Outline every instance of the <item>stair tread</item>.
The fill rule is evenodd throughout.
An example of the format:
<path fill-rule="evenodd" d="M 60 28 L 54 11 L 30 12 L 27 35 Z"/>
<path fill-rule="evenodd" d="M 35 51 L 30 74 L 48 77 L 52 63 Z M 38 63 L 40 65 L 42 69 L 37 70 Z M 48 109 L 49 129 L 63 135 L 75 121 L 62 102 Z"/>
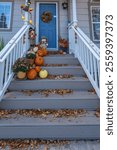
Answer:
<path fill-rule="evenodd" d="M 40 79 L 30 80 L 23 80 L 13 79 L 13 81 L 22 83 L 23 82 L 28 82 L 26 83 L 30 82 L 34 83 L 32 82 L 40 82 L 53 81 L 75 81 L 73 82 L 80 81 L 89 81 L 89 79 L 87 78 L 76 76 L 74 76 L 70 78 L 56 79 L 51 79 L 45 78 L 47 79 L 42 79 L 38 78 Z"/>
<path fill-rule="evenodd" d="M 53 125 L 62 126 L 83 126 L 90 125 L 88 126 L 93 125 L 98 125 L 100 124 L 100 120 L 99 118 L 95 116 L 95 111 L 87 111 L 87 112 L 83 114 L 78 116 L 79 117 L 71 117 L 67 118 L 63 117 L 59 118 L 53 118 L 53 116 L 52 115 L 48 115 L 46 118 L 38 117 L 29 117 L 21 115 L 15 114 L 9 115 L 12 117 L 8 118 L 1 118 L 0 121 L 0 127 L 11 126 L 24 126 L 22 127 L 29 126 L 55 126 Z"/>
<path fill-rule="evenodd" d="M 65 57 L 70 58 L 74 58 L 74 55 L 68 54 L 63 54 L 65 55 L 59 54 L 55 54 L 57 55 L 52 54 L 48 54 L 50 55 L 44 56 L 44 58 L 51 57 Z"/>
<path fill-rule="evenodd" d="M 82 66 L 78 65 L 74 65 L 76 64 L 72 65 L 68 65 L 64 66 L 43 66 L 40 68 L 60 68 L 64 69 L 62 68 L 67 69 L 65 68 L 71 69 L 72 68 L 76 69 L 76 68 L 78 69 L 82 69 Z"/>
<path fill-rule="evenodd" d="M 27 92 L 21 91 L 13 91 L 6 93 L 3 99 L 3 100 L 6 99 L 10 99 L 19 100 L 19 99 L 23 100 L 26 99 L 24 100 L 28 99 L 26 100 L 34 99 L 32 100 L 36 99 L 34 100 L 45 99 L 55 99 L 55 100 L 59 99 L 63 100 L 61 99 L 69 99 L 67 100 L 76 99 L 93 99 L 91 100 L 95 99 L 93 98 L 98 99 L 98 96 L 95 94 L 91 92 L 85 91 L 75 91 L 75 90 L 71 93 L 70 93 L 63 95 L 55 94 L 51 94 L 51 93 L 47 96 L 43 94 L 41 94 L 37 91 L 34 91 L 30 93 L 31 92 L 27 90 Z"/>

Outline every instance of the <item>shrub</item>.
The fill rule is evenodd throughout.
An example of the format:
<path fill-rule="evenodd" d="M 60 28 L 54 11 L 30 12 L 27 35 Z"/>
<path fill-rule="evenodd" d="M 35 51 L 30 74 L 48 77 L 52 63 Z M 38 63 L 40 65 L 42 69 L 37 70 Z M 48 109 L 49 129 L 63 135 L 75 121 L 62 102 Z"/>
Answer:
<path fill-rule="evenodd" d="M 4 42 L 3 38 L 0 38 L 0 52 L 4 47 Z"/>

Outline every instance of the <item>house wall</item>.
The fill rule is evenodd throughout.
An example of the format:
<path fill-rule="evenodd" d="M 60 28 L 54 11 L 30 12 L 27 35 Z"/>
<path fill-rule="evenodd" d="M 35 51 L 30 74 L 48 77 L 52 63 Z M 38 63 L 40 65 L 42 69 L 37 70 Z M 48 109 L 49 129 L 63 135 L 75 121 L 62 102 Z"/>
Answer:
<path fill-rule="evenodd" d="M 9 31 L 0 31 L 0 37 L 4 37 L 3 38 L 5 42 L 6 43 L 7 43 L 23 25 L 23 21 L 21 19 L 20 5 L 24 3 L 24 0 L 14 0 L 13 5 L 13 16 L 12 29 Z M 77 0 L 77 14 L 79 26 L 90 38 L 89 18 L 88 5 L 88 0 Z M 64 0 L 45 0 L 47 1 L 45 2 L 50 1 L 58 2 L 59 10 L 59 37 L 66 38 L 67 38 L 68 33 L 67 32 L 68 19 L 69 17 L 67 16 L 71 16 L 70 17 L 72 21 L 72 11 L 71 7 L 72 3 L 71 2 L 73 0 L 67 0 L 70 1 L 70 7 L 71 13 L 69 14 L 69 12 L 66 8 L 65 11 L 62 7 L 62 2 L 64 2 Z M 32 5 L 30 6 L 34 9 L 33 14 L 33 21 L 35 25 L 36 23 L 36 2 L 40 2 L 41 1 L 43 2 L 43 0 L 36 0 L 32 0 Z"/>
<path fill-rule="evenodd" d="M 90 33 L 89 20 L 90 19 L 89 14 L 90 16 L 89 12 L 88 1 L 90 0 L 77 0 L 77 7 L 76 5 L 77 13 L 78 25 L 84 32 L 88 37 L 90 37 Z M 71 11 L 70 16 L 70 20 L 73 21 L 72 14 L 72 0 L 70 0 L 70 6 L 71 4 L 70 11 Z"/>

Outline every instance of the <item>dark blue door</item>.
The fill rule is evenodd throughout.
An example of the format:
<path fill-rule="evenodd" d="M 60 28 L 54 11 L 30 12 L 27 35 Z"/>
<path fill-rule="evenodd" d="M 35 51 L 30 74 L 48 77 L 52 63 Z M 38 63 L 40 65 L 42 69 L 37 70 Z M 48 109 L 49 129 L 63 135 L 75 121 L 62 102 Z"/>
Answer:
<path fill-rule="evenodd" d="M 39 7 L 40 5 L 39 10 L 39 17 L 40 15 L 39 20 L 39 41 L 43 36 L 47 37 L 48 41 L 48 48 L 57 48 L 57 34 L 56 30 L 57 32 L 56 25 L 56 4 L 40 4 Z M 42 16 L 44 12 L 49 12 L 51 15 L 51 20 L 49 22 L 45 22 L 42 20 Z"/>

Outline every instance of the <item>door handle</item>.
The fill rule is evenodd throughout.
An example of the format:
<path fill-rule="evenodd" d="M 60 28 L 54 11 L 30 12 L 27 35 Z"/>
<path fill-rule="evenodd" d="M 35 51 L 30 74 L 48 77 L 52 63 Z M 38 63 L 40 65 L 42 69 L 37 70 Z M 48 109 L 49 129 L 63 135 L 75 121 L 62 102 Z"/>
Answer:
<path fill-rule="evenodd" d="M 58 16 L 53 16 L 55 18 Z"/>

